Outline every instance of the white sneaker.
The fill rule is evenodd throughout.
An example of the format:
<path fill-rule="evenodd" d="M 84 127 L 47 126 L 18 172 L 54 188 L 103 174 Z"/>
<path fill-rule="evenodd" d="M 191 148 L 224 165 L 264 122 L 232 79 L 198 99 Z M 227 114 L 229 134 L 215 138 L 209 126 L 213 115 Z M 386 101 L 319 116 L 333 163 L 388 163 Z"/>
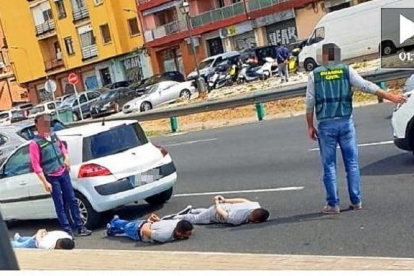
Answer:
<path fill-rule="evenodd" d="M 13 236 L 14 241 L 18 241 L 21 237 L 19 233 L 15 233 L 14 238 Z"/>

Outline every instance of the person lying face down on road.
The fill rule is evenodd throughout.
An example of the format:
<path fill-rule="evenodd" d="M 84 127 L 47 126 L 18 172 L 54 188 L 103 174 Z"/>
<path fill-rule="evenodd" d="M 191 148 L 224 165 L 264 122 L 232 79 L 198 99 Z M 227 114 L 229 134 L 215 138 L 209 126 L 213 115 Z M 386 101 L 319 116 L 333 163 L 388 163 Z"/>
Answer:
<path fill-rule="evenodd" d="M 122 220 L 117 216 L 114 216 L 111 222 L 107 224 L 107 228 L 106 232 L 107 236 L 120 236 L 127 237 L 135 241 L 164 243 L 176 240 L 186 240 L 192 235 L 193 229 L 193 225 L 188 221 L 179 219 L 169 220 L 162 220 L 155 214 L 151 214 L 147 220 L 136 220 L 132 221 Z"/>
<path fill-rule="evenodd" d="M 40 229 L 34 236 L 22 237 L 17 233 L 14 235 L 14 239 L 11 242 L 12 247 L 16 249 L 17 248 L 29 248 L 46 249 L 50 250 L 55 249 L 70 250 L 74 248 L 75 244 L 72 236 L 67 233 L 63 231 L 48 231 L 44 229 Z"/>
<path fill-rule="evenodd" d="M 188 221 L 193 224 L 202 224 L 221 223 L 235 225 L 239 225 L 247 223 L 260 223 L 266 221 L 269 217 L 269 212 L 265 209 L 262 208 L 258 202 L 253 202 L 243 198 L 227 199 L 220 195 L 213 198 L 214 205 L 209 208 L 202 208 L 194 209 L 190 206 L 188 207 L 177 215 L 171 217 L 175 219 L 183 219 Z"/>

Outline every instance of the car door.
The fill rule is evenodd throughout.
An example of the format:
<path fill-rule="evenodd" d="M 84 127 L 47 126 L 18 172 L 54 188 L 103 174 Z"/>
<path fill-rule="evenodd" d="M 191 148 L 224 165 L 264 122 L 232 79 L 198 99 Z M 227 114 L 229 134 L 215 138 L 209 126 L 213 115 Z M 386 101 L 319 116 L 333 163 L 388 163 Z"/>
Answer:
<path fill-rule="evenodd" d="M 166 96 L 166 101 L 169 102 L 174 101 L 180 97 L 180 93 L 181 91 L 180 87 L 182 87 L 182 85 L 180 83 L 176 82 L 171 82 L 168 87 L 164 90 L 165 98 Z"/>
<path fill-rule="evenodd" d="M 173 89 L 172 88 L 178 83 L 173 81 L 169 81 L 167 82 L 163 82 L 160 87 L 161 88 L 158 92 L 159 94 L 159 98 L 160 104 L 166 103 L 169 102 L 174 99 Z"/>
<path fill-rule="evenodd" d="M 87 109 L 87 99 L 86 94 L 81 94 L 79 97 L 79 99 L 74 101 L 73 105 L 74 109 L 78 112 L 82 109 L 83 116 L 86 117 L 89 115 L 90 111 L 88 110 Z M 80 104 L 80 108 L 79 106 Z"/>
<path fill-rule="evenodd" d="M 101 94 L 99 92 L 95 91 L 91 92 L 88 92 L 86 93 L 87 97 L 87 103 L 85 104 L 88 114 L 90 111 L 90 109 L 92 105 L 95 101 L 97 101 Z"/>
<path fill-rule="evenodd" d="M 0 208 L 5 220 L 11 220 L 15 219 L 19 220 L 30 219 L 36 219 L 40 218 L 34 208 L 33 202 L 29 192 L 29 185 L 41 185 L 35 174 L 31 172 L 30 165 L 28 145 L 26 145 L 14 151 L 10 157 L 6 161 L 0 170 Z"/>

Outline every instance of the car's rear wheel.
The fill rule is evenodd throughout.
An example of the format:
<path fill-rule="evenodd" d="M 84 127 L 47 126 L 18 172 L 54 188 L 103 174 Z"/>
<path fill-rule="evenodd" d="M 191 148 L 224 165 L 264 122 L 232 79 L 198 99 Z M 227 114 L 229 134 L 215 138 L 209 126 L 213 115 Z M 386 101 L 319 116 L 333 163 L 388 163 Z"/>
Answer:
<path fill-rule="evenodd" d="M 73 119 L 73 121 L 76 121 L 74 122 L 79 121 L 80 117 L 79 116 L 75 111 L 72 115 Z"/>
<path fill-rule="evenodd" d="M 171 188 L 163 192 L 152 196 L 146 199 L 144 200 L 151 205 L 161 205 L 168 201 L 172 196 L 173 192 L 173 187 L 171 187 Z"/>
<path fill-rule="evenodd" d="M 81 218 L 87 228 L 92 229 L 98 228 L 101 221 L 101 214 L 95 211 L 89 202 L 83 195 L 78 192 L 75 192 L 75 197 L 79 207 Z"/>
<path fill-rule="evenodd" d="M 393 42 L 389 41 L 386 41 L 381 44 L 383 46 L 381 47 L 382 55 L 384 55 L 385 56 L 393 54 L 396 52 L 396 48 Z"/>
<path fill-rule="evenodd" d="M 186 89 L 182 91 L 181 91 L 180 95 L 180 99 L 181 97 L 182 99 L 187 101 L 190 100 L 191 96 L 191 92 L 187 89 Z"/>
<path fill-rule="evenodd" d="M 314 70 L 317 66 L 316 62 L 311 58 L 309 58 L 305 60 L 304 64 L 305 70 L 309 72 Z"/>
<path fill-rule="evenodd" d="M 143 102 L 141 105 L 141 112 L 143 112 L 148 111 L 152 109 L 152 106 L 150 102 Z"/>

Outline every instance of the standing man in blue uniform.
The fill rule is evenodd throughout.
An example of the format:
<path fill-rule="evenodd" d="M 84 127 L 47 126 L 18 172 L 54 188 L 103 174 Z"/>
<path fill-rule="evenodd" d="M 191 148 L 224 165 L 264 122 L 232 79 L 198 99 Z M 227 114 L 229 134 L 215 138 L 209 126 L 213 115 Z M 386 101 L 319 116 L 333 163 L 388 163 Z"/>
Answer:
<path fill-rule="evenodd" d="M 350 208 L 354 210 L 362 210 L 362 201 L 360 187 L 361 181 L 358 160 L 358 150 L 356 133 L 352 116 L 352 99 L 353 93 L 351 87 L 356 87 L 364 92 L 374 94 L 395 103 L 403 103 L 407 100 L 405 96 L 388 93 L 373 83 L 365 80 L 349 66 L 340 63 L 340 50 L 338 46 L 333 43 L 322 45 L 321 66 L 309 74 L 306 97 L 306 114 L 308 129 L 308 134 L 311 139 L 319 142 L 320 151 L 323 167 L 323 181 L 327 195 L 327 204 L 323 209 L 323 213 L 330 214 L 336 214 L 340 213 L 337 179 L 336 162 L 336 150 L 339 143 L 347 175 L 348 189 L 351 203 Z M 318 131 L 314 126 L 314 113 L 318 122 Z"/>

